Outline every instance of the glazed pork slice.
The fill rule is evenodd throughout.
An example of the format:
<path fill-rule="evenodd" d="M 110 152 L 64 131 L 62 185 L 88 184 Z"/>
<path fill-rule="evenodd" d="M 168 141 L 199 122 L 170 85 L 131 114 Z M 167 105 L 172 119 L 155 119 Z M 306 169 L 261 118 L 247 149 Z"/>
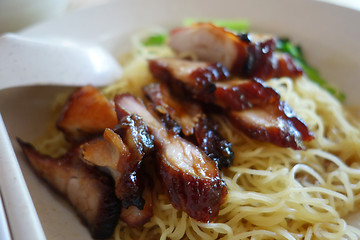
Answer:
<path fill-rule="evenodd" d="M 159 58 L 157 59 L 149 60 L 149 68 L 153 76 L 158 79 L 165 81 L 176 95 L 181 96 L 184 90 L 188 92 L 190 91 L 199 98 L 205 98 L 216 89 L 214 83 L 220 81 L 227 79 L 230 75 L 227 69 L 221 63 L 211 63 L 200 61 L 193 61 L 177 58 Z M 180 79 L 182 81 L 176 81 L 176 79 Z"/>
<path fill-rule="evenodd" d="M 194 143 L 202 149 L 209 157 L 215 161 L 220 169 L 224 167 L 229 167 L 233 161 L 234 155 L 232 148 L 232 144 L 222 137 L 218 130 L 218 126 L 203 110 L 200 104 L 194 101 L 179 98 L 173 95 L 164 83 L 153 83 L 143 88 L 146 95 L 151 101 L 154 112 L 158 115 L 162 122 L 168 129 L 177 134 L 181 133 L 188 139 L 194 139 Z"/>
<path fill-rule="evenodd" d="M 252 79 L 243 79 L 235 78 L 228 80 L 224 78 L 212 80 L 208 79 L 207 84 L 212 86 L 210 92 L 208 87 L 203 85 L 196 85 L 197 89 L 195 90 L 196 81 L 193 77 L 196 71 L 198 80 L 203 78 L 201 74 L 207 75 L 193 66 L 199 66 L 198 62 L 174 58 L 161 58 L 159 59 L 153 59 L 149 61 L 149 68 L 153 76 L 170 87 L 171 87 L 175 81 L 179 86 L 183 85 L 182 89 L 187 92 L 184 94 L 188 99 L 192 97 L 202 102 L 214 104 L 224 109 L 240 110 L 270 104 L 280 100 L 280 96 L 275 90 L 270 87 L 266 86 L 262 80 L 256 78 Z M 173 91 L 175 95 L 177 93 Z"/>
<path fill-rule="evenodd" d="M 260 79 L 255 78 L 253 79 L 235 79 L 227 81 L 216 83 L 216 88 L 213 98 L 207 98 L 213 100 L 212 103 L 224 109 L 239 110 L 249 109 L 249 108 L 265 106 L 271 104 L 273 104 L 280 101 L 280 96 L 275 90 L 270 87 L 266 86 Z"/>
<path fill-rule="evenodd" d="M 135 114 L 141 116 L 148 127 L 150 132 L 154 137 L 155 149 L 157 157 L 157 165 L 161 181 L 174 207 L 185 212 L 191 217 L 202 222 L 209 222 L 214 220 L 217 216 L 221 205 L 224 201 L 227 192 L 225 183 L 220 177 L 220 173 L 215 162 L 210 159 L 204 152 L 189 142 L 177 135 L 172 134 L 151 114 L 140 100 L 129 94 L 124 94 L 115 96 L 115 106 L 119 119 L 124 115 Z"/>
<path fill-rule="evenodd" d="M 148 128 L 141 117 L 135 114 L 131 114 L 122 118 L 119 124 L 115 127 L 114 132 L 121 136 L 127 146 L 129 147 L 131 155 L 127 162 L 123 162 L 120 180 L 116 183 L 122 187 L 117 187 L 116 193 L 122 200 L 123 207 L 127 208 L 130 206 L 137 206 L 141 211 L 145 202 L 142 197 L 142 193 L 146 184 L 144 182 L 146 176 L 144 172 L 144 162 L 147 158 L 150 162 L 153 157 L 154 144 L 153 137 L 149 132 Z"/>
<path fill-rule="evenodd" d="M 233 71 L 237 69 L 242 69 L 245 63 L 247 56 L 246 43 L 242 41 L 233 33 L 209 23 L 198 23 L 190 26 L 177 28 L 170 33 L 169 46 L 176 52 L 180 54 L 194 54 L 197 60 L 209 62 L 221 62 L 228 70 Z"/>
<path fill-rule="evenodd" d="M 131 158 L 130 150 L 124 145 L 119 135 L 110 129 L 106 129 L 104 133 L 104 138 L 95 139 L 86 143 L 81 146 L 82 152 L 86 161 L 96 165 L 106 167 L 111 173 L 115 181 L 115 194 L 121 201 L 121 210 L 120 219 L 130 227 L 139 227 L 146 223 L 153 215 L 152 205 L 151 192 L 151 186 L 147 183 L 148 179 L 142 168 L 142 159 Z"/>
<path fill-rule="evenodd" d="M 97 135 L 101 135 L 105 128 L 113 128 L 118 122 L 114 108 L 113 103 L 107 100 L 103 94 L 95 87 L 89 85 L 76 89 L 68 99 L 63 108 L 57 122 L 57 126 L 65 135 L 67 140 L 74 143 L 77 143 L 85 141 Z"/>
<path fill-rule="evenodd" d="M 277 39 L 271 36 L 263 36 L 255 33 L 249 34 L 243 34 L 237 35 L 221 27 L 208 23 L 198 23 L 190 26 L 177 28 L 171 32 L 169 40 L 169 45 L 176 53 L 181 54 L 195 55 L 196 60 L 211 62 L 217 62 L 222 64 L 233 74 L 246 78 L 250 78 L 257 77 L 265 80 L 276 77 L 281 77 L 286 76 L 295 78 L 302 75 L 302 70 L 296 64 L 290 56 L 286 54 L 275 54 Z"/>
<path fill-rule="evenodd" d="M 33 146 L 18 139 L 18 141 L 27 159 L 37 175 L 44 179 L 50 186 L 64 196 L 73 206 L 90 231 L 93 238 L 98 239 L 103 239 L 111 237 L 119 219 L 120 211 L 120 202 L 117 198 L 114 191 L 114 182 L 111 176 L 99 170 L 95 167 L 86 164 L 81 159 L 80 149 L 76 147 L 63 156 L 55 159 L 45 155 L 40 154 Z"/>
<path fill-rule="evenodd" d="M 172 92 L 177 95 L 177 90 L 173 91 L 172 85 L 173 86 L 175 82 L 185 93 L 185 99 L 191 97 L 206 103 L 212 103 L 226 109 L 240 110 L 253 107 L 267 104 L 279 100 L 280 98 L 279 94 L 273 89 L 267 86 L 259 79 L 237 79 L 235 78 L 230 80 L 224 77 L 222 78 L 208 78 L 206 82 L 207 85 L 197 84 L 197 79 L 201 79 L 206 78 L 207 73 L 200 71 L 200 69 L 195 67 L 205 63 L 176 58 L 161 58 L 159 59 L 153 59 L 149 61 L 149 68 L 153 76 L 170 87 Z"/>
<path fill-rule="evenodd" d="M 304 149 L 304 142 L 311 141 L 314 137 L 305 124 L 297 117 L 289 106 L 285 102 L 281 102 L 277 105 L 271 105 L 261 108 L 254 108 L 241 111 L 228 111 L 227 113 L 228 117 L 235 127 L 242 131 L 251 138 L 265 142 L 270 142 L 281 147 L 289 147 L 297 150 Z"/>
<path fill-rule="evenodd" d="M 144 189 L 144 175 L 142 167 L 144 158 L 147 156 L 151 156 L 154 146 L 152 137 L 149 133 L 147 127 L 141 118 L 135 114 L 125 116 L 115 128 L 114 130 L 107 128 L 104 132 L 103 138 L 95 139 L 81 145 L 82 154 L 85 160 L 97 165 L 111 168 L 117 172 L 114 176 L 116 176 L 116 194 L 118 198 L 122 200 L 122 206 L 126 208 L 131 206 L 135 206 L 141 210 L 143 209 L 145 203 L 142 197 L 142 193 Z"/>

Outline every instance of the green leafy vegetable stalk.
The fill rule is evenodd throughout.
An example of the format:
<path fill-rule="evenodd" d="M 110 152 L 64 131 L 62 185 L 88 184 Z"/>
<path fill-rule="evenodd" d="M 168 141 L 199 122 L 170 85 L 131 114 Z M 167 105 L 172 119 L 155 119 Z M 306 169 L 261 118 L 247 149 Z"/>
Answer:
<path fill-rule="evenodd" d="M 308 64 L 305 59 L 300 46 L 295 46 L 295 45 L 291 43 L 289 39 L 280 39 L 277 41 L 277 45 L 276 47 L 278 51 L 284 52 L 290 54 L 295 60 L 302 68 L 305 73 L 309 78 L 309 79 L 313 81 L 326 90 L 331 94 L 337 98 L 339 100 L 343 102 L 345 99 L 345 94 L 339 91 L 339 89 L 334 86 L 330 84 L 320 76 L 319 72 Z"/>

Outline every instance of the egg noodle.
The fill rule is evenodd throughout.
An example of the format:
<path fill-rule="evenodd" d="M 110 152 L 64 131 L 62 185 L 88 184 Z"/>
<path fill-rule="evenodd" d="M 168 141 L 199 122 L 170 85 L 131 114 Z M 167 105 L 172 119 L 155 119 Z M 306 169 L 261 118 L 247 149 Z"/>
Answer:
<path fill-rule="evenodd" d="M 297 151 L 289 148 L 284 148 L 250 139 L 232 128 L 228 122 L 218 116 L 223 135 L 232 142 L 235 158 L 232 166 L 222 171 L 222 177 L 226 182 L 228 193 L 225 203 L 221 207 L 219 215 L 214 223 L 201 223 L 191 218 L 185 213 L 174 208 L 163 191 L 160 183 L 155 181 L 153 193 L 153 202 L 154 214 L 150 221 L 140 228 L 130 228 L 120 221 L 114 233 L 114 240 L 137 239 L 204 239 L 325 239 L 360 239 L 360 229 L 348 224 L 343 218 L 350 213 L 359 210 L 355 207 L 360 204 L 360 122 L 346 110 L 339 101 L 305 77 L 294 80 L 287 78 L 273 79 L 265 83 L 278 91 L 284 101 L 288 103 L 307 125 L 316 138 L 306 144 L 306 150 Z M 134 51 L 120 60 L 124 68 L 123 79 L 101 90 L 111 100 L 116 93 L 129 92 L 142 97 L 142 86 L 154 81 L 148 69 L 146 59 L 174 55 L 167 46 L 153 47 L 144 47 L 139 40 L 145 35 L 141 34 L 134 39 Z M 45 151 L 50 142 L 43 141 L 37 145 Z M 52 144 L 58 141 L 54 136 Z"/>

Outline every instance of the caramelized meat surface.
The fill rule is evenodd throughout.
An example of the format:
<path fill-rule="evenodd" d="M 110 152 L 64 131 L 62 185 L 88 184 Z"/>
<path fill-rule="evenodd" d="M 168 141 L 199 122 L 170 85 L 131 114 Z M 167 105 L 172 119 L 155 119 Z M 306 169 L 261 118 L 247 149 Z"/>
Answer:
<path fill-rule="evenodd" d="M 296 150 L 304 149 L 303 141 L 311 141 L 314 137 L 303 122 L 294 114 L 290 107 L 283 102 L 279 102 L 279 105 L 271 105 L 261 108 L 254 108 L 241 111 L 229 111 L 228 114 L 229 118 L 233 125 L 244 132 L 245 134 L 254 139 L 265 142 L 270 142 L 281 147 L 290 147 Z"/>
<path fill-rule="evenodd" d="M 234 157 L 234 153 L 232 149 L 232 144 L 228 141 L 222 137 L 218 130 L 218 125 L 209 119 L 204 117 L 199 120 L 194 130 L 194 134 L 196 139 L 197 144 L 209 157 L 215 161 L 220 169 L 224 167 L 229 167 L 233 163 Z"/>
<path fill-rule="evenodd" d="M 114 190 L 114 180 L 108 175 L 94 167 L 86 164 L 81 159 L 80 149 L 76 147 L 60 158 L 55 159 L 45 155 L 40 154 L 33 146 L 18 139 L 21 146 L 26 157 L 36 173 L 46 181 L 50 185 L 67 199 L 74 207 L 89 229 L 93 238 L 100 239 L 111 237 L 119 219 L 120 211 L 120 201 L 116 198 Z"/>
<path fill-rule="evenodd" d="M 200 66 L 201 62 L 196 62 L 188 60 L 179 59 L 161 58 L 161 59 L 152 59 L 149 64 L 150 71 L 153 73 L 154 77 L 170 86 L 174 85 L 174 81 L 178 86 L 183 85 L 182 89 L 198 100 L 209 103 L 214 103 L 222 108 L 240 110 L 275 102 L 281 98 L 275 90 L 265 85 L 261 80 L 256 78 L 248 80 L 239 79 L 231 80 L 226 80 L 226 78 L 214 79 L 214 81 L 208 78 L 207 85 L 196 85 L 193 78 L 194 72 L 198 73 L 198 78 L 202 78 L 199 74 L 205 74 L 195 68 L 195 66 Z M 184 108 L 189 108 L 182 103 L 187 101 L 182 96 L 180 105 Z M 181 74 L 175 73 L 176 66 L 182 66 L 176 71 L 181 71 Z M 171 91 L 176 95 L 177 95 L 177 91 Z M 163 98 L 169 99 L 168 95 Z M 189 99 L 189 94 L 187 96 Z"/>
<path fill-rule="evenodd" d="M 189 142 L 177 135 L 172 134 L 166 129 L 162 125 L 146 108 L 144 104 L 140 102 L 140 100 L 129 94 L 124 94 L 115 96 L 115 106 L 118 116 L 127 115 L 130 113 L 140 115 L 148 127 L 154 138 L 157 160 L 157 165 L 162 184 L 163 184 L 174 207 L 184 211 L 194 218 L 199 221 L 206 222 L 213 221 L 218 215 L 219 209 L 225 198 L 227 191 L 224 181 L 220 178 L 220 174 L 215 162 L 210 159 L 204 152 Z"/>
<path fill-rule="evenodd" d="M 145 157 L 151 154 L 154 146 L 152 137 L 149 133 L 147 127 L 139 116 L 135 115 L 128 115 L 123 118 L 114 130 L 109 129 L 105 129 L 104 137 L 85 143 L 81 147 L 84 159 L 96 165 L 109 167 L 115 170 L 119 173 L 116 182 L 116 194 L 118 198 L 122 200 L 122 206 L 126 208 L 130 206 L 135 206 L 141 210 L 144 206 L 145 202 L 141 196 L 144 188 L 142 165 Z"/>
<path fill-rule="evenodd" d="M 173 95 L 164 83 L 155 83 L 144 87 L 145 94 L 152 102 L 153 109 L 158 115 L 164 124 L 170 130 L 174 133 L 173 125 L 178 126 L 179 132 L 176 134 L 181 133 L 189 139 L 194 139 L 194 143 L 198 146 L 212 159 L 218 164 L 219 169 L 230 166 L 233 160 L 234 156 L 232 149 L 232 144 L 222 137 L 218 130 L 218 125 L 213 122 L 204 112 L 200 104 L 194 101 L 180 99 Z M 175 123 L 177 124 L 169 124 L 169 120 Z"/>
<path fill-rule="evenodd" d="M 175 58 L 161 58 L 159 59 L 149 60 L 149 69 L 155 78 L 165 81 L 176 95 L 186 98 L 183 91 L 190 91 L 200 98 L 205 98 L 216 89 L 214 83 L 228 78 L 229 74 L 226 68 L 222 64 L 216 63 L 212 64 L 204 62 L 198 62 Z"/>
<path fill-rule="evenodd" d="M 248 80 L 234 80 L 216 83 L 216 88 L 213 99 L 213 103 L 225 109 L 238 110 L 242 110 L 250 108 L 272 104 L 280 100 L 280 95 L 273 89 L 267 86 L 259 79 L 252 79 Z"/>
<path fill-rule="evenodd" d="M 273 89 L 267 86 L 260 79 L 253 79 L 249 80 L 236 80 L 213 82 L 215 88 L 213 92 L 203 91 L 201 97 L 197 93 L 202 91 L 197 89 L 194 93 L 192 86 L 188 86 L 187 90 L 189 95 L 204 103 L 210 104 L 214 104 L 222 108 L 226 115 L 228 116 L 235 127 L 241 130 L 250 137 L 262 141 L 270 142 L 281 147 L 290 147 L 296 149 L 303 149 L 303 142 L 312 140 L 314 138 L 305 125 L 286 104 L 281 101 L 278 93 Z M 171 61 L 163 65 L 163 72 L 161 75 L 158 67 L 156 77 L 163 82 L 172 84 L 173 81 L 178 81 L 185 85 L 192 81 L 187 80 L 183 80 L 190 75 L 191 71 L 188 71 L 184 64 L 181 70 L 184 73 L 181 78 L 173 77 L 172 80 L 166 68 L 171 66 Z M 252 123 L 249 119 L 253 116 L 253 112 L 259 113 Z M 168 59 L 161 59 L 162 63 Z M 150 70 L 153 65 L 149 64 Z M 182 62 L 187 60 L 178 60 Z"/>
<path fill-rule="evenodd" d="M 105 128 L 113 128 L 117 123 L 116 113 L 115 113 L 113 104 L 107 100 L 99 90 L 92 86 L 86 86 L 77 89 L 68 99 L 57 122 L 57 127 L 65 133 L 66 138 L 68 141 L 77 143 L 85 141 L 96 135 L 101 135 Z"/>

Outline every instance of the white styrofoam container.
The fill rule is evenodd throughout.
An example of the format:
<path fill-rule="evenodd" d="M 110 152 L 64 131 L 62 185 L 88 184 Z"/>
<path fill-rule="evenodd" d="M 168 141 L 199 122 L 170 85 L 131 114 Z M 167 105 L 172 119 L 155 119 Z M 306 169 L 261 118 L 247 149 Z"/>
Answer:
<path fill-rule="evenodd" d="M 277 35 L 290 37 L 295 43 L 300 43 L 309 62 L 319 70 L 324 78 L 338 85 L 347 95 L 347 103 L 352 104 L 360 103 L 360 54 L 360 12 L 354 10 L 316 1 L 308 0 L 227 0 L 220 1 L 200 0 L 195 1 L 191 0 L 174 1 L 164 0 L 123 0 L 114 2 L 101 6 L 72 13 L 63 17 L 39 24 L 20 32 L 22 36 L 47 37 L 65 36 L 77 40 L 93 41 L 100 44 L 116 55 L 129 49 L 130 36 L 137 30 L 156 25 L 170 27 L 179 25 L 184 17 L 228 18 L 247 19 L 251 22 L 251 29 L 262 32 L 269 32 Z M 21 168 L 21 172 L 14 170 L 0 176 L 1 191 L 8 219 L 25 220 L 27 215 L 30 219 L 39 219 L 41 224 L 28 225 L 23 223 L 13 225 L 10 220 L 10 226 L 14 239 L 24 239 L 14 235 L 14 233 L 40 237 L 31 239 L 39 239 L 43 237 L 42 229 L 48 239 L 89 239 L 90 235 L 69 205 L 45 184 L 35 176 L 25 161 L 18 145 L 15 140 L 17 136 L 27 141 L 33 140 L 45 131 L 46 124 L 50 117 L 50 109 L 52 101 L 57 93 L 64 91 L 64 88 L 42 86 L 10 89 L 0 91 L 0 111 L 4 120 L 14 150 Z M 1 128 L 0 157 L 2 170 L 11 166 L 19 171 L 5 128 Z M 25 184 L 13 185 L 13 179 L 24 176 L 31 198 L 27 194 Z M 20 198 L 10 204 L 7 199 L 11 198 L 7 192 L 11 192 Z M 28 209 L 23 213 L 15 213 L 19 209 Z M 32 201 L 37 212 L 32 210 Z M 356 221 L 360 217 L 353 217 Z"/>

